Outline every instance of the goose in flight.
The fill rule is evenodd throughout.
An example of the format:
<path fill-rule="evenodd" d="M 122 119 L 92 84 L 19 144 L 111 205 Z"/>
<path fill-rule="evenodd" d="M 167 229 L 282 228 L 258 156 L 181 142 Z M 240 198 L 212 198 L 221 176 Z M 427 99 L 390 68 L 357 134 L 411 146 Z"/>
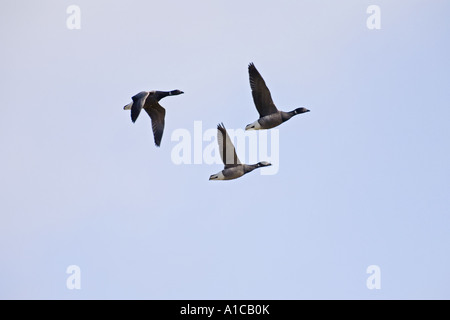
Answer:
<path fill-rule="evenodd" d="M 267 162 L 260 162 L 256 164 L 252 165 L 242 164 L 237 156 L 235 148 L 222 122 L 222 124 L 217 125 L 218 132 L 217 136 L 219 148 L 219 152 L 222 160 L 225 166 L 223 170 L 216 174 L 210 176 L 209 180 L 230 180 L 238 178 L 254 170 L 254 169 L 264 167 L 272 165 Z"/>
<path fill-rule="evenodd" d="M 251 89 L 255 106 L 259 113 L 260 117 L 258 120 L 253 123 L 246 126 L 245 130 L 256 130 L 273 128 L 281 124 L 296 115 L 311 111 L 303 107 L 289 112 L 279 111 L 272 100 L 271 94 L 262 77 L 253 63 L 250 63 L 248 69 Z"/>
<path fill-rule="evenodd" d="M 159 147 L 160 145 L 164 129 L 165 121 L 165 115 L 166 111 L 158 102 L 163 98 L 169 96 L 183 94 L 184 92 L 177 90 L 170 91 L 143 91 L 139 93 L 132 97 L 132 102 L 124 107 L 124 110 L 131 110 L 131 119 L 134 124 L 139 115 L 142 109 L 143 109 L 147 112 L 151 119 L 155 145 Z"/>

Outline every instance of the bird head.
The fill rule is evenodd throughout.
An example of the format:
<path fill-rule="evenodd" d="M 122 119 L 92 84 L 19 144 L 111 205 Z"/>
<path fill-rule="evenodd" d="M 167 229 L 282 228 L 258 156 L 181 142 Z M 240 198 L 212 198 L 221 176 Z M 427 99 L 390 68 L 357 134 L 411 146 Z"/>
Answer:
<path fill-rule="evenodd" d="M 306 108 L 302 107 L 300 108 L 298 108 L 294 110 L 294 114 L 297 114 L 295 115 L 303 113 L 310 112 L 310 110 Z"/>
<path fill-rule="evenodd" d="M 256 165 L 259 167 L 264 167 L 271 166 L 272 164 L 268 162 L 264 161 L 260 162 Z"/>
<path fill-rule="evenodd" d="M 176 89 L 177 90 L 174 90 L 170 93 L 173 95 L 177 95 L 184 94 L 184 92 L 180 90 Z"/>

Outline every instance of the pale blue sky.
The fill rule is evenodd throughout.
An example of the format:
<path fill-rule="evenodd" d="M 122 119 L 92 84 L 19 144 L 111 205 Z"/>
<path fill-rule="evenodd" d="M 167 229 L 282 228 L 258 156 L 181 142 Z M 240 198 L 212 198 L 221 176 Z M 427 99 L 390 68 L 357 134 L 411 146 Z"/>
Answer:
<path fill-rule="evenodd" d="M 385 299 L 450 298 L 450 197 L 449 107 L 450 93 L 449 1 L 112 1 L 6 1 L 2 1 L 0 25 L 1 96 L 0 133 L 0 299 L 132 299 Z M 253 61 L 265 79 L 279 108 L 289 110 L 306 105 L 311 111 L 280 126 L 280 170 L 276 176 L 262 176 L 256 172 L 226 183 L 208 181 L 209 176 L 222 168 L 218 165 L 174 165 L 171 160 L 171 133 L 180 127 L 192 130 L 194 121 L 201 120 L 207 129 L 223 121 L 228 128 L 241 128 L 257 119 L 248 81 L 247 64 Z M 186 94 L 162 100 L 167 111 L 165 132 L 160 149 L 155 148 L 146 114 L 133 125 L 123 108 L 138 91 L 182 89 Z M 81 291 L 66 289 L 66 267 L 73 264 L 81 266 Z M 66 29 L 66 8 L 73 3 L 81 7 L 81 30 Z M 373 264 L 381 266 L 381 290 L 366 289 L 366 267 Z M 381 7 L 381 30 L 368 30 L 366 8 L 373 3 Z"/>

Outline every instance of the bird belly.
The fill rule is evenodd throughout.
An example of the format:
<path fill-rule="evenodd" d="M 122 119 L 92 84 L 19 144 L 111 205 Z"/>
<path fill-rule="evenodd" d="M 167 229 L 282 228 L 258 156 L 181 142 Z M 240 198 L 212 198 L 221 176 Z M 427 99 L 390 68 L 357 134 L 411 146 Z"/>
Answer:
<path fill-rule="evenodd" d="M 243 167 L 231 167 L 233 168 L 229 168 L 225 169 L 218 173 L 210 176 L 209 180 L 232 180 L 240 177 L 244 175 L 245 173 L 243 169 Z"/>
<path fill-rule="evenodd" d="M 261 127 L 261 129 L 268 129 L 273 128 L 279 125 L 284 122 L 283 121 L 281 115 L 282 114 L 276 113 L 275 114 L 271 114 L 258 119 L 258 121 Z"/>
<path fill-rule="evenodd" d="M 245 171 L 244 173 L 243 167 L 239 166 L 235 167 L 234 167 L 226 169 L 223 170 L 222 173 L 224 177 L 224 180 L 230 180 L 238 178 L 244 175 Z"/>

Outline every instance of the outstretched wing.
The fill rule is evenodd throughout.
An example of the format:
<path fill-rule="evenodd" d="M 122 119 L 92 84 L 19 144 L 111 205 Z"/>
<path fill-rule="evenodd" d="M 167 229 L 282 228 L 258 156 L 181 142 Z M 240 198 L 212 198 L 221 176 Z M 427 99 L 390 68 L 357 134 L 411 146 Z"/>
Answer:
<path fill-rule="evenodd" d="M 165 116 L 166 110 L 157 102 L 155 101 L 149 105 L 145 105 L 144 108 L 150 117 L 152 121 L 152 128 L 154 136 L 154 139 L 155 145 L 159 147 L 160 145 L 164 130 L 165 120 Z"/>
<path fill-rule="evenodd" d="M 144 105 L 149 94 L 149 92 L 147 92 L 143 91 L 139 93 L 132 97 L 133 103 L 131 107 L 131 118 L 133 123 L 135 122 L 139 115 Z"/>
<path fill-rule="evenodd" d="M 236 166 L 242 164 L 237 156 L 235 148 L 222 122 L 222 124 L 217 125 L 218 133 L 218 143 L 219 147 L 220 155 L 225 166 L 225 169 Z"/>
<path fill-rule="evenodd" d="M 250 63 L 248 69 L 249 73 L 250 85 L 251 86 L 254 103 L 260 115 L 260 118 L 278 112 L 278 110 L 275 105 L 273 101 L 269 90 L 265 83 L 265 82 L 253 63 Z"/>

